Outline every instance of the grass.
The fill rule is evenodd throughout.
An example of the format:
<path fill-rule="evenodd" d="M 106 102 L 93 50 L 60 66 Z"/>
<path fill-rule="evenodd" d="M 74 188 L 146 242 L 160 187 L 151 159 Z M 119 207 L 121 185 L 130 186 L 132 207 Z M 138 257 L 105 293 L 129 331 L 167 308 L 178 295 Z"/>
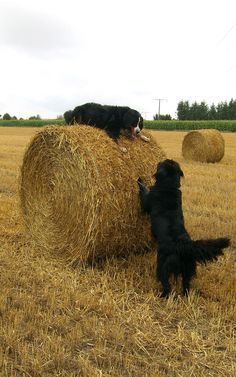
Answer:
<path fill-rule="evenodd" d="M 66 123 L 62 120 L 64 119 L 46 119 L 22 120 L 4 120 L 0 119 L 0 127 L 42 127 L 46 125 L 60 125 Z"/>
<path fill-rule="evenodd" d="M 208 129 L 210 128 L 217 129 L 224 132 L 236 132 L 236 120 L 217 120 L 187 121 L 176 120 L 164 121 L 160 120 L 156 121 L 152 120 L 144 120 L 144 127 L 148 129 L 161 130 L 187 130 Z M 64 119 L 52 119 L 30 120 L 4 120 L 0 119 L 0 127 L 42 127 L 46 125 L 61 125 L 65 124 Z"/>
<path fill-rule="evenodd" d="M 182 187 L 186 226 L 194 238 L 202 237 L 231 236 L 233 245 L 219 261 L 205 267 L 200 267 L 189 298 L 171 296 L 168 300 L 159 299 L 160 284 L 155 281 L 155 252 L 145 256 L 131 256 L 127 259 L 111 259 L 95 267 L 68 268 L 62 261 L 54 259 L 46 253 L 35 251 L 24 232 L 18 207 L 17 178 L 25 147 L 36 130 L 32 128 L 0 128 L 0 272 L 0 376 L 9 377 L 45 377 L 49 376 L 72 377 L 124 377 L 128 376 L 145 377 L 174 376 L 179 377 L 236 376 L 236 328 L 235 324 L 236 302 L 236 261 L 235 254 L 236 236 L 235 232 L 236 214 L 235 206 L 236 200 L 236 134 L 225 133 L 226 150 L 224 159 L 219 164 L 204 164 L 184 161 L 181 155 L 181 145 L 185 132 L 152 132 L 169 156 L 180 162 L 185 174 Z M 175 290 L 179 292 L 180 287 L 178 283 Z"/>
<path fill-rule="evenodd" d="M 195 121 L 188 120 L 184 121 L 180 120 L 161 121 L 149 121 L 147 119 L 144 123 L 145 128 L 160 130 L 187 130 L 210 129 L 216 129 L 223 132 L 236 132 L 236 120 L 202 120 L 198 121 L 194 120 Z"/>

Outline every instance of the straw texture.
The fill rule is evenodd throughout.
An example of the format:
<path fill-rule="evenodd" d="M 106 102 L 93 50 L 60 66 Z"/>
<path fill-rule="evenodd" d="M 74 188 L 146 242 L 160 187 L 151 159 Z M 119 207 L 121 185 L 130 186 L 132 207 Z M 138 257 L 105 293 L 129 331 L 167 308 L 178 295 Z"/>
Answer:
<path fill-rule="evenodd" d="M 24 221 L 32 239 L 36 245 L 48 251 L 52 251 L 67 258 L 72 263 L 89 260 L 93 258 L 137 252 L 143 252 L 153 246 L 148 218 L 141 216 L 139 201 L 137 180 L 140 175 L 149 185 L 158 161 L 165 159 L 165 153 L 148 132 L 143 133 L 151 139 L 150 143 L 146 143 L 141 140 L 131 141 L 124 137 L 120 138 L 122 146 L 126 147 L 129 152 L 123 153 L 112 139 L 103 131 L 95 128 L 82 125 L 70 127 L 66 126 L 61 127 L 53 126 L 45 128 L 34 137 L 25 153 L 21 170 L 19 194 Z"/>
<path fill-rule="evenodd" d="M 219 131 L 214 129 L 205 129 L 207 130 L 190 131 L 184 138 L 182 145 L 182 153 L 184 158 L 188 160 L 200 161 L 201 162 L 212 163 L 219 162 L 223 157 L 225 148 L 224 141 L 223 137 Z"/>

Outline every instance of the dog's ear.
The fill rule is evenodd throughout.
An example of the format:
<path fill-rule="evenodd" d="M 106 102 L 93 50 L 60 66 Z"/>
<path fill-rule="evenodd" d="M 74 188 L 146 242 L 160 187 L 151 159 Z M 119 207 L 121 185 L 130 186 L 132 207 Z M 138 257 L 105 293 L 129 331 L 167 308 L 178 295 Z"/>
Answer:
<path fill-rule="evenodd" d="M 180 177 L 184 177 L 184 174 L 179 164 L 180 163 L 175 162 L 177 161 L 172 160 L 168 160 L 171 164 L 171 165 L 174 169 L 175 173 L 177 173 Z"/>
<path fill-rule="evenodd" d="M 180 169 L 180 176 L 183 177 L 184 177 L 184 174 L 181 168 Z"/>
<path fill-rule="evenodd" d="M 143 128 L 143 118 L 144 117 L 140 116 L 139 121 L 139 127 L 141 131 Z"/>
<path fill-rule="evenodd" d="M 172 175 L 176 175 L 180 177 L 184 177 L 184 174 L 182 170 L 179 165 L 177 166 L 176 166 L 172 173 Z"/>
<path fill-rule="evenodd" d="M 167 175 L 166 169 L 163 167 L 159 167 L 159 164 L 158 164 L 156 173 L 153 176 L 153 178 L 157 179 L 155 180 L 161 179 L 166 177 Z"/>

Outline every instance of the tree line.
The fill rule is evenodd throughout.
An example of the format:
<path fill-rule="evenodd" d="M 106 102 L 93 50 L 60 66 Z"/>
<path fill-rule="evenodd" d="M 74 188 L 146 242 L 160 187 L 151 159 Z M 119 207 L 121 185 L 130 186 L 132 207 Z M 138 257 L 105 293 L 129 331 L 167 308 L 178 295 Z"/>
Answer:
<path fill-rule="evenodd" d="M 179 120 L 236 120 L 236 100 L 232 99 L 228 102 L 221 102 L 216 105 L 214 103 L 209 107 L 205 101 L 199 102 L 201 103 L 194 102 L 191 104 L 187 101 L 179 101 L 177 108 L 177 116 Z"/>
<path fill-rule="evenodd" d="M 8 113 L 3 114 L 5 115 L 0 115 L 0 121 L 1 119 L 4 120 L 18 120 L 18 118 L 16 116 L 12 116 Z M 40 115 L 35 115 L 37 116 L 32 116 L 27 119 L 31 120 L 41 120 L 41 119 Z M 24 120 L 23 118 L 19 118 L 19 121 L 20 120 Z"/>
<path fill-rule="evenodd" d="M 188 100 L 184 101 L 180 101 L 177 106 L 177 111 L 176 115 L 178 120 L 236 120 L 236 100 L 232 98 L 229 102 L 221 102 L 216 105 L 214 103 L 210 106 L 204 101 L 199 103 L 195 101 L 191 105 Z M 153 117 L 154 120 L 173 120 L 170 114 L 161 115 L 156 114 Z M 18 120 L 16 116 L 12 116 L 8 113 L 3 114 L 5 115 L 0 115 L 0 120 Z M 29 120 L 41 120 L 40 115 L 28 117 Z M 59 115 L 61 116 L 57 116 L 57 119 L 63 119 L 63 116 Z M 18 119 L 20 120 L 24 120 L 23 118 Z"/>

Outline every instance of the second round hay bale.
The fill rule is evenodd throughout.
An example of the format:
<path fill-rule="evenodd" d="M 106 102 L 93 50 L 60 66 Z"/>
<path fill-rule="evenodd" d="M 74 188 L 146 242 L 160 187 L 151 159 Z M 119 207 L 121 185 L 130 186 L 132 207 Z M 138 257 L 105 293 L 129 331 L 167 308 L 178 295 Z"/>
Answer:
<path fill-rule="evenodd" d="M 182 145 L 182 153 L 184 158 L 188 160 L 192 160 L 202 162 L 213 163 L 218 162 L 222 159 L 224 155 L 225 145 L 223 137 L 219 131 L 214 129 L 205 129 L 207 130 L 190 131 L 184 138 Z"/>
<path fill-rule="evenodd" d="M 102 130 L 82 125 L 70 127 L 59 127 L 53 126 L 45 128 L 34 137 L 25 154 L 21 170 L 20 187 L 20 195 L 22 211 L 25 223 L 32 239 L 38 247 L 55 252 L 68 258 L 71 263 L 95 258 L 134 252 L 142 252 L 153 246 L 148 218 L 141 215 L 139 200 L 137 180 L 140 175 L 148 184 L 152 184 L 151 177 L 155 170 L 157 163 L 165 158 L 165 154 L 149 133 L 145 133 L 151 138 L 150 144 L 139 140 L 133 141 L 121 136 L 121 144 L 127 148 L 127 153 L 122 153 L 117 144 Z"/>

